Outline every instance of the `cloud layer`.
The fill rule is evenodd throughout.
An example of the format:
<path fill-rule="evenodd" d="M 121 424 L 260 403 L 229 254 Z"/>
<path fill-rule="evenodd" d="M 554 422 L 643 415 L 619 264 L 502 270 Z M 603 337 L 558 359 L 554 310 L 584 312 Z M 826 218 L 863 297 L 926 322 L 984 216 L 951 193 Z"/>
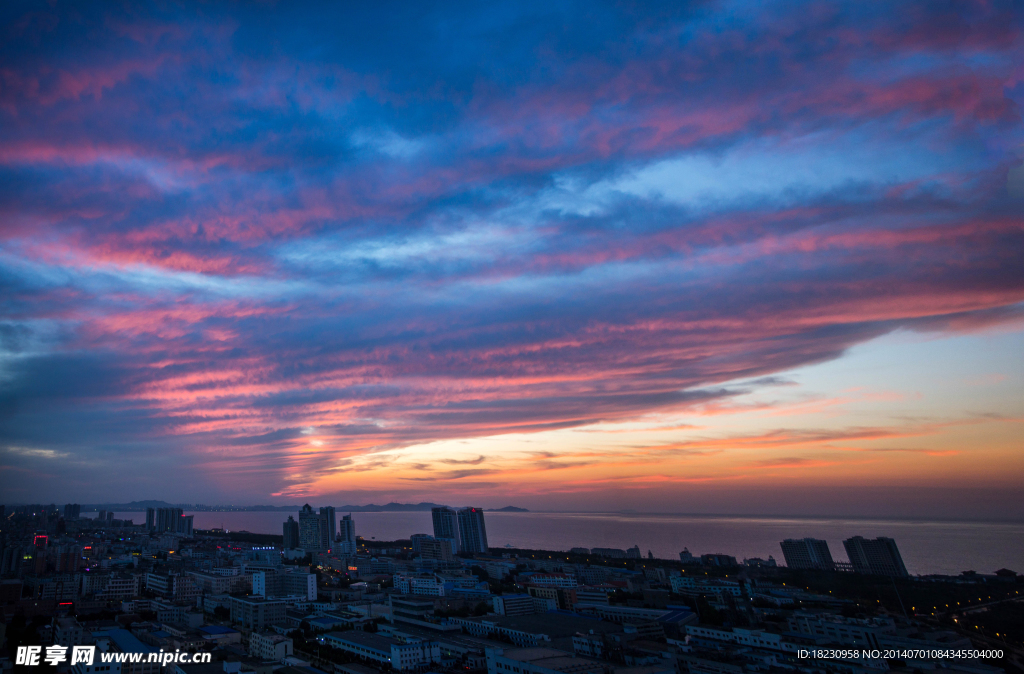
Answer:
<path fill-rule="evenodd" d="M 961 332 L 1020 322 L 1024 290 L 1022 202 L 1007 182 L 1021 162 L 1024 45 L 1021 13 L 1012 3 L 776 4 L 544 2 L 431 7 L 170 5 L 129 7 L 4 4 L 0 45 L 0 439 L 0 480 L 26 497 L 56 480 L 86 495 L 120 488 L 112 466 L 132 466 L 137 497 L 164 485 L 210 501 L 315 494 L 357 486 L 343 481 L 368 467 L 385 472 L 390 451 L 426 443 L 581 427 L 724 403 L 741 393 L 734 383 L 837 358 L 851 347 L 898 329 Z M 475 455 L 392 479 L 448 483 L 503 474 Z M 809 464 L 807 456 L 752 459 L 761 470 Z"/>

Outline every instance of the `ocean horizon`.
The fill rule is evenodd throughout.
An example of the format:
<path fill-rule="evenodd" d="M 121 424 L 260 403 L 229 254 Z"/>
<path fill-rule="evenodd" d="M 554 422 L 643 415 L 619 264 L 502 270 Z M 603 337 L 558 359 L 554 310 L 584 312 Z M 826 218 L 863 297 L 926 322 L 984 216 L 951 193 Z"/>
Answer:
<path fill-rule="evenodd" d="M 1020 572 L 1024 566 L 1024 523 L 1000 521 L 962 521 L 897 518 L 714 515 L 694 514 L 689 515 L 646 513 L 532 512 L 523 513 L 489 512 L 486 517 L 489 546 L 566 552 L 573 547 L 602 547 L 626 549 L 638 544 L 644 557 L 650 552 L 658 559 L 676 559 L 684 547 L 693 554 L 724 553 L 739 559 L 773 556 L 780 565 L 784 564 L 779 543 L 786 538 L 813 537 L 827 539 L 834 559 L 843 560 L 847 557 L 841 541 L 857 534 L 870 538 L 885 536 L 895 538 L 910 574 L 957 574 L 969 570 L 988 574 L 1005 567 Z M 430 511 L 353 512 L 357 535 L 369 540 L 402 540 L 416 533 L 431 533 Z M 291 513 L 284 511 L 185 511 L 194 517 L 195 529 L 223 528 L 227 530 L 280 535 L 283 523 Z M 114 513 L 116 518 L 144 522 L 138 511 Z"/>

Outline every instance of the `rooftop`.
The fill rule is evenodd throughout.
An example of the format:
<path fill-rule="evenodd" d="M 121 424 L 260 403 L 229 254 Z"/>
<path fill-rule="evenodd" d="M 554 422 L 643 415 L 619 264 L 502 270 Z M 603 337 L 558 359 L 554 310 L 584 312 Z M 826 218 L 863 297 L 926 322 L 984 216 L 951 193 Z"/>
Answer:
<path fill-rule="evenodd" d="M 400 643 L 397 640 L 377 634 L 355 630 L 342 632 L 332 632 L 327 635 L 337 640 L 369 648 L 372 648 L 383 651 L 390 651 L 392 645 Z"/>
<path fill-rule="evenodd" d="M 145 653 L 156 652 L 158 649 L 143 643 L 129 631 L 125 629 L 110 629 L 105 632 L 111 640 L 117 647 L 119 651 L 124 652 L 136 653 L 140 652 Z"/>
<path fill-rule="evenodd" d="M 555 649 L 539 647 L 531 648 L 509 649 L 503 653 L 502 657 L 523 662 L 530 662 L 535 665 L 551 670 L 559 671 L 568 674 L 575 672 L 604 671 L 604 663 L 582 658 L 574 657 L 572 653 Z"/>
<path fill-rule="evenodd" d="M 488 616 L 484 618 L 465 619 L 476 622 L 491 623 L 503 628 L 534 634 L 545 634 L 551 637 L 570 636 L 578 632 L 586 633 L 592 630 L 597 633 L 619 632 L 623 629 L 619 625 L 594 619 L 563 613 L 547 613 L 522 616 Z"/>

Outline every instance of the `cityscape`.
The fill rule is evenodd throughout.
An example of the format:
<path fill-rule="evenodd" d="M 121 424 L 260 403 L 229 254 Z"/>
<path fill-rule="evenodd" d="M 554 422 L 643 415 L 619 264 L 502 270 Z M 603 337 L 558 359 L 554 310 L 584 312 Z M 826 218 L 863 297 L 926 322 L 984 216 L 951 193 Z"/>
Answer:
<path fill-rule="evenodd" d="M 276 672 L 280 674 L 377 674 L 395 671 L 557 674 L 737 674 L 754 671 L 867 674 L 935 670 L 983 674 L 1016 670 L 1024 642 L 1023 577 L 1010 569 L 954 575 L 910 575 L 894 538 L 854 536 L 842 542 L 849 561 L 836 560 L 825 539 L 805 538 L 779 541 L 780 560 L 682 549 L 675 559 L 659 559 L 639 547 L 532 550 L 489 546 L 484 508 L 432 506 L 431 528 L 391 542 L 360 537 L 353 515 L 307 504 L 283 522 L 280 535 L 194 528 L 194 517 L 177 507 L 147 508 L 142 522 L 115 518 L 109 510 L 83 518 L 80 504 L 4 506 L 0 516 L 0 600 L 8 652 L 4 667 L 28 667 L 31 653 L 88 646 L 114 664 L 54 662 L 49 666 L 81 674 L 108 666 L 125 673 Z M 180 654 L 209 656 L 209 660 L 180 662 Z M 165 654 L 179 654 L 179 662 L 149 661 Z"/>
<path fill-rule="evenodd" d="M 0 3 L 0 674 L 1024 674 L 1024 3 L 1020 0 L 783 0 L 543 0 L 336 2 L 9 0 Z"/>

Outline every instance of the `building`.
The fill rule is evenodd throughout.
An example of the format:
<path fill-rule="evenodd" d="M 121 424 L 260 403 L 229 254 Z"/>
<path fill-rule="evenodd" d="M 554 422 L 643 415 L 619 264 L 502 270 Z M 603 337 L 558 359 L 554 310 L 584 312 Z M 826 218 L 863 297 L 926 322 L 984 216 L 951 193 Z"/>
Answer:
<path fill-rule="evenodd" d="M 448 540 L 453 551 L 457 553 L 461 550 L 460 545 L 459 519 L 457 511 L 450 507 L 443 506 L 431 508 L 434 539 L 441 540 Z"/>
<path fill-rule="evenodd" d="M 249 656 L 265 661 L 281 661 L 293 654 L 293 640 L 280 634 L 272 633 L 253 632 L 249 639 Z"/>
<path fill-rule="evenodd" d="M 488 544 L 483 509 L 470 507 L 458 510 L 459 548 L 461 552 L 488 553 Z"/>
<path fill-rule="evenodd" d="M 562 573 L 536 573 L 529 576 L 525 579 L 529 584 L 541 587 L 572 588 L 577 587 L 578 583 L 575 576 Z"/>
<path fill-rule="evenodd" d="M 109 652 L 132 653 L 140 653 L 145 654 L 139 662 L 130 662 L 120 663 L 122 674 L 160 674 L 163 665 L 158 661 L 148 661 L 149 654 L 157 652 L 157 649 L 142 642 L 127 629 L 109 629 L 98 634 L 94 633 L 100 639 L 108 640 Z M 103 668 L 107 665 L 102 664 L 101 659 L 97 657 L 96 662 L 101 663 L 99 669 L 102 674 L 108 674 Z"/>
<path fill-rule="evenodd" d="M 202 614 L 190 610 L 189 606 L 158 599 L 151 601 L 149 609 L 157 614 L 157 619 L 160 623 L 167 624 L 191 626 L 197 626 L 202 624 L 203 618 Z"/>
<path fill-rule="evenodd" d="M 198 632 L 201 634 L 203 639 L 218 646 L 241 643 L 241 633 L 231 628 L 219 625 L 205 625 L 198 628 Z"/>
<path fill-rule="evenodd" d="M 250 592 L 252 579 L 250 574 L 223 575 L 197 571 L 192 571 L 188 574 L 193 578 L 202 595 L 220 595 L 235 592 Z"/>
<path fill-rule="evenodd" d="M 339 521 L 338 542 L 336 552 L 341 554 L 352 555 L 356 554 L 357 550 L 357 544 L 354 523 L 351 513 L 345 516 Z"/>
<path fill-rule="evenodd" d="M 572 637 L 578 633 L 590 633 L 601 634 L 622 632 L 623 628 L 619 625 L 583 616 L 561 613 L 538 613 L 540 614 L 521 616 L 449 617 L 449 623 L 460 626 L 468 635 L 509 642 L 521 647 L 537 646 L 543 644 L 549 644 L 556 647 L 572 648 Z"/>
<path fill-rule="evenodd" d="M 624 549 L 596 547 L 591 549 L 591 554 L 613 559 L 622 559 L 626 558 L 626 552 Z"/>
<path fill-rule="evenodd" d="M 418 541 L 419 552 L 422 559 L 426 560 L 445 561 L 449 561 L 453 560 L 455 556 L 452 549 L 451 542 L 445 539 L 437 539 L 429 537 Z"/>
<path fill-rule="evenodd" d="M 52 628 L 53 637 L 52 642 L 55 644 L 67 647 L 84 644 L 85 632 L 81 624 L 73 617 L 55 618 Z"/>
<path fill-rule="evenodd" d="M 492 600 L 495 613 L 499 615 L 510 616 L 531 615 L 537 612 L 534 597 L 528 594 L 520 594 L 516 595 L 495 595 Z"/>
<path fill-rule="evenodd" d="M 201 594 L 193 576 L 188 576 L 155 572 L 147 572 L 146 577 L 146 588 L 151 591 L 163 597 L 174 600 L 193 601 Z"/>
<path fill-rule="evenodd" d="M 706 566 L 734 567 L 739 565 L 735 557 L 719 553 L 713 553 L 711 554 L 705 554 L 701 555 L 701 565 Z"/>
<path fill-rule="evenodd" d="M 554 609 L 571 610 L 578 600 L 576 594 L 575 588 L 548 587 L 529 585 L 526 588 L 528 593 L 531 597 L 540 599 L 545 601 L 546 605 L 545 610 Z"/>
<path fill-rule="evenodd" d="M 428 596 L 445 596 L 445 584 L 443 580 L 434 574 L 426 574 L 418 576 L 412 575 L 395 574 L 393 578 L 393 584 L 396 589 L 403 594 L 409 595 Z"/>
<path fill-rule="evenodd" d="M 92 664 L 87 664 L 84 662 L 79 662 L 70 668 L 73 674 L 122 674 L 122 664 L 117 662 L 107 663 L 103 663 L 100 657 L 95 657 Z"/>
<path fill-rule="evenodd" d="M 155 508 L 146 508 L 146 522 L 145 526 L 148 531 L 153 531 L 156 525 L 155 516 Z"/>
<path fill-rule="evenodd" d="M 844 541 L 844 546 L 854 571 L 858 573 L 898 577 L 909 577 L 908 573 L 895 542 L 892 538 L 880 537 L 873 540 L 865 539 L 859 535 Z"/>
<path fill-rule="evenodd" d="M 273 600 L 256 597 L 232 597 L 230 603 L 231 621 L 236 624 L 241 625 L 253 631 L 263 631 L 274 625 L 286 625 L 287 602 L 280 600 Z"/>
<path fill-rule="evenodd" d="M 363 659 L 390 665 L 392 669 L 400 671 L 415 669 L 440 661 L 440 646 L 436 641 L 407 638 L 403 641 L 373 633 L 354 630 L 345 632 L 332 632 L 317 638 L 320 642 L 353 654 Z"/>
<path fill-rule="evenodd" d="M 327 549 L 331 549 L 337 535 L 337 528 L 335 507 L 330 506 L 325 507 L 321 507 L 319 512 L 321 517 L 325 522 L 325 526 L 327 531 Z"/>
<path fill-rule="evenodd" d="M 874 648 L 882 647 L 884 637 L 896 635 L 895 622 L 890 618 L 877 617 L 866 619 L 854 619 L 831 615 L 796 611 L 787 618 L 787 626 L 790 632 L 815 638 L 824 639 L 834 643 Z"/>
<path fill-rule="evenodd" d="M 283 549 L 294 549 L 300 547 L 299 523 L 295 521 L 294 517 L 290 516 L 283 524 Z"/>
<path fill-rule="evenodd" d="M 159 533 L 166 532 L 176 532 L 177 523 L 176 525 L 177 518 L 182 517 L 183 513 L 182 509 L 176 508 L 158 508 L 155 512 L 155 531 Z"/>
<path fill-rule="evenodd" d="M 834 570 L 835 565 L 826 541 L 821 539 L 805 538 L 801 539 L 786 539 L 780 543 L 787 566 L 794 569 L 809 569 Z"/>
<path fill-rule="evenodd" d="M 334 537 L 334 507 L 321 508 L 319 513 L 315 512 L 309 504 L 305 504 L 299 513 L 299 547 L 307 551 L 316 552 L 330 550 Z"/>
<path fill-rule="evenodd" d="M 140 592 L 141 582 L 141 576 L 132 574 L 111 574 L 108 578 L 105 586 L 102 591 L 102 596 L 108 600 L 122 600 L 137 596 Z"/>
<path fill-rule="evenodd" d="M 317 597 L 316 575 L 304 571 L 308 567 L 302 567 L 303 571 L 290 568 L 275 568 L 252 571 L 252 594 L 261 597 L 269 597 L 300 596 L 305 597 L 307 601 L 315 601 Z"/>
<path fill-rule="evenodd" d="M 391 594 L 388 597 L 388 605 L 391 610 L 387 618 L 392 623 L 397 621 L 422 625 L 427 624 L 434 625 L 435 608 L 433 600 L 410 596 L 402 596 Z"/>
<path fill-rule="evenodd" d="M 529 647 L 525 648 L 486 648 L 487 674 L 508 674 L 514 672 L 518 674 L 604 674 L 606 663 L 585 658 L 576 657 L 574 653 L 546 647 Z"/>
<path fill-rule="evenodd" d="M 65 504 L 63 512 L 65 521 L 76 520 L 80 518 L 81 508 L 80 504 Z"/>
<path fill-rule="evenodd" d="M 158 533 L 167 533 L 180 534 L 189 537 L 193 536 L 193 524 L 194 516 L 191 515 L 185 516 L 182 509 L 178 508 L 157 508 L 154 513 L 154 524 L 152 530 Z M 149 525 L 150 517 L 150 509 L 147 509 L 147 526 Z"/>
<path fill-rule="evenodd" d="M 679 553 L 679 557 L 682 564 L 693 564 L 698 563 L 699 560 L 693 556 L 687 548 L 683 548 L 685 549 Z"/>
<path fill-rule="evenodd" d="M 435 540 L 434 537 L 428 534 L 418 533 L 410 536 L 411 547 L 414 553 L 419 554 L 421 551 L 420 545 L 423 540 Z"/>

